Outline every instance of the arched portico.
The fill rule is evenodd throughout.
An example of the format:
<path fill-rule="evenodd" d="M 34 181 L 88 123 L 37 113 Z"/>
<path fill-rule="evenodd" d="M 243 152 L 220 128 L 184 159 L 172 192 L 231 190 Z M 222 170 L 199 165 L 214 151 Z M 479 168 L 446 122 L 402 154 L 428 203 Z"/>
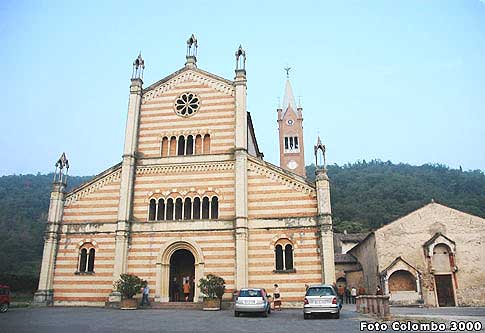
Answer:
<path fill-rule="evenodd" d="M 185 250 L 190 251 L 194 258 L 195 279 L 194 302 L 199 302 L 200 292 L 197 286 L 199 280 L 204 274 L 204 260 L 202 251 L 195 241 L 188 239 L 170 239 L 162 247 L 156 263 L 156 277 L 155 300 L 161 302 L 169 302 L 169 290 L 170 268 L 170 259 L 175 252 L 179 250 Z"/>

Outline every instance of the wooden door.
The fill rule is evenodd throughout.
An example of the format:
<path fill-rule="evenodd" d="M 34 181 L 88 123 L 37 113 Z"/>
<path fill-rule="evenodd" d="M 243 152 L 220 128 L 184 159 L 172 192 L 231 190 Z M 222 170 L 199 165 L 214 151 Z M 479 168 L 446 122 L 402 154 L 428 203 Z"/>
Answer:
<path fill-rule="evenodd" d="M 454 292 L 453 289 L 452 278 L 451 274 L 447 275 L 435 275 L 435 279 L 436 289 L 438 299 L 438 303 L 440 307 L 455 306 Z"/>

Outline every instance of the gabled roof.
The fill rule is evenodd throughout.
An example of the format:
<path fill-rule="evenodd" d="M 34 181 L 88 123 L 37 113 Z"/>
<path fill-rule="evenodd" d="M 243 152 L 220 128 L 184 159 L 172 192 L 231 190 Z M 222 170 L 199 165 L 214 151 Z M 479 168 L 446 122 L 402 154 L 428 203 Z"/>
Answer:
<path fill-rule="evenodd" d="M 198 68 L 196 67 L 190 67 L 184 66 L 184 67 L 158 81 L 143 89 L 144 94 L 145 93 L 159 86 L 164 83 L 168 82 L 171 79 L 184 72 L 185 71 L 192 71 L 197 72 L 202 75 L 207 76 L 215 80 L 224 82 L 225 83 L 232 86 L 235 83 L 232 81 L 219 76 Z"/>
<path fill-rule="evenodd" d="M 348 234 L 344 233 L 334 233 L 335 237 L 342 242 L 346 243 L 347 242 L 352 242 L 350 243 L 356 242 L 358 243 L 362 241 L 366 238 L 369 233 L 370 232 L 363 232 L 361 233 L 352 233 Z"/>
<path fill-rule="evenodd" d="M 339 253 L 335 253 L 334 256 L 334 262 L 337 264 L 351 263 L 354 264 L 354 263 L 358 263 L 357 259 L 352 255 L 347 253 L 343 254 Z"/>
<path fill-rule="evenodd" d="M 455 242 L 441 233 L 442 232 L 437 232 L 436 234 L 423 244 L 423 246 L 427 247 L 429 245 L 433 243 L 434 243 L 437 238 L 442 237 L 449 241 L 450 243 L 455 244 Z"/>
<path fill-rule="evenodd" d="M 384 270 L 379 273 L 383 275 L 384 275 L 395 266 L 398 262 L 402 262 L 403 263 L 414 271 L 418 273 L 420 273 L 420 271 L 415 267 L 408 262 L 403 258 L 400 256 L 399 256 L 390 263 Z"/>

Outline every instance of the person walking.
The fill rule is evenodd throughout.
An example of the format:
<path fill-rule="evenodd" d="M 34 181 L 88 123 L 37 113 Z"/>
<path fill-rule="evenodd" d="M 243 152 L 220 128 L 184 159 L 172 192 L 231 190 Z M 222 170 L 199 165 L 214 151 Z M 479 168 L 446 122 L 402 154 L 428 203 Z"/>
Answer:
<path fill-rule="evenodd" d="M 278 306 L 278 312 L 279 311 L 281 311 L 281 296 L 278 284 L 274 284 L 274 310 L 276 310 Z"/>
<path fill-rule="evenodd" d="M 191 288 L 190 285 L 189 281 L 190 280 L 186 279 L 183 285 L 183 290 L 184 294 L 185 302 L 188 302 Z"/>
<path fill-rule="evenodd" d="M 346 304 L 351 304 L 351 293 L 349 288 L 347 287 L 345 287 L 345 300 Z"/>
<path fill-rule="evenodd" d="M 142 293 L 142 297 L 141 306 L 142 306 L 146 303 L 148 305 L 150 305 L 149 298 L 148 300 L 149 292 L 149 288 L 147 283 L 143 289 Z"/>
<path fill-rule="evenodd" d="M 357 293 L 357 289 L 354 287 L 352 287 L 351 290 L 351 296 L 352 304 L 355 304 L 356 300 Z"/>

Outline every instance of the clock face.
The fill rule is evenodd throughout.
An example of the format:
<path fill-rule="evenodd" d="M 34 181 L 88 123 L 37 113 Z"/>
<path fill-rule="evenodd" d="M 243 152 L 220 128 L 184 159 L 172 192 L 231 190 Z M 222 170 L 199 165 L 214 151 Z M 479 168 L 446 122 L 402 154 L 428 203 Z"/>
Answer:
<path fill-rule="evenodd" d="M 297 162 L 293 160 L 290 160 L 287 165 L 289 169 L 293 170 L 297 168 L 298 166 Z"/>
<path fill-rule="evenodd" d="M 287 124 L 291 126 L 292 124 L 293 126 L 294 122 L 292 119 L 288 119 L 287 122 Z"/>

